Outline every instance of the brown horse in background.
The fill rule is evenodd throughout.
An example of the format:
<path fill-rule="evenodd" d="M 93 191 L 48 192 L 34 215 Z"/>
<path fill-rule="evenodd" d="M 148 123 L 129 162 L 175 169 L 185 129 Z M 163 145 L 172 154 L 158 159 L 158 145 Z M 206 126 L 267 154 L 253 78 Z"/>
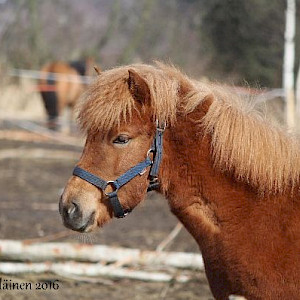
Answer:
<path fill-rule="evenodd" d="M 249 103 L 245 103 L 231 92 L 215 85 L 193 81 L 173 67 L 158 64 L 158 66 L 134 65 L 122 67 L 103 72 L 89 89 L 80 107 L 79 122 L 87 134 L 86 144 L 78 166 L 92 173 L 97 180 L 92 184 L 76 175 L 71 177 L 60 200 L 60 211 L 65 225 L 73 230 L 89 232 L 111 220 L 113 216 L 112 204 L 106 195 L 112 195 L 111 189 L 117 189 L 121 206 L 129 212 L 145 198 L 148 184 L 150 166 L 119 189 L 116 183 L 107 182 L 103 191 L 95 186 L 100 179 L 113 180 L 152 154 L 147 154 L 156 132 L 156 119 L 159 124 L 167 123 L 163 140 L 163 155 L 158 175 L 159 191 L 167 198 L 171 210 L 184 225 L 198 243 L 204 259 L 206 274 L 215 299 L 225 300 L 232 294 L 241 295 L 249 299 L 300 299 L 300 199 L 299 195 L 300 163 L 299 141 L 267 122 L 257 114 Z"/>
<path fill-rule="evenodd" d="M 49 63 L 42 67 L 41 71 L 42 77 L 39 82 L 39 88 L 45 107 L 48 117 L 48 123 L 47 125 L 49 129 L 56 130 L 59 128 L 59 124 L 58 119 L 62 114 L 65 108 L 68 107 L 71 109 L 71 120 L 73 116 L 73 109 L 79 98 L 89 82 L 89 80 L 83 78 L 82 76 L 91 76 L 92 69 L 94 61 L 93 59 L 88 59 L 84 61 L 65 62 L 59 61 Z"/>

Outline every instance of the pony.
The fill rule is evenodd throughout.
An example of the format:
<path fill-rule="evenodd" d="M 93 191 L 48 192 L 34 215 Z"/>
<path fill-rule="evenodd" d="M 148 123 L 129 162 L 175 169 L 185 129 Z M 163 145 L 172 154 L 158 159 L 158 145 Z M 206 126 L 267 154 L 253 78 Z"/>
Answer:
<path fill-rule="evenodd" d="M 70 120 L 72 120 L 74 107 L 89 81 L 81 77 L 84 76 L 90 76 L 92 67 L 94 60 L 90 58 L 83 61 L 75 61 L 69 62 L 57 61 L 48 63 L 41 68 L 41 73 L 42 75 L 38 86 L 48 117 L 47 127 L 52 130 L 58 130 L 59 128 L 58 119 L 63 113 L 66 107 L 69 107 L 71 111 L 71 115 Z"/>
<path fill-rule="evenodd" d="M 231 91 L 216 84 L 196 82 L 173 66 L 158 63 L 154 65 L 137 64 L 118 67 L 101 73 L 86 92 L 79 106 L 78 120 L 87 137 L 82 155 L 60 198 L 59 209 L 64 225 L 79 232 L 89 232 L 109 222 L 116 213 L 116 207 L 124 210 L 118 216 L 124 216 L 139 204 L 146 196 L 157 154 L 153 150 L 153 140 L 160 145 L 160 163 L 157 172 L 157 191 L 166 197 L 171 211 L 183 224 L 197 242 L 203 257 L 205 270 L 212 293 L 217 300 L 226 300 L 232 294 L 243 296 L 247 299 L 300 299 L 300 206 L 299 189 L 300 167 L 300 149 L 298 139 L 267 121 L 255 111 L 253 101 L 243 101 Z M 163 137 L 159 140 L 156 133 L 164 131 Z"/>

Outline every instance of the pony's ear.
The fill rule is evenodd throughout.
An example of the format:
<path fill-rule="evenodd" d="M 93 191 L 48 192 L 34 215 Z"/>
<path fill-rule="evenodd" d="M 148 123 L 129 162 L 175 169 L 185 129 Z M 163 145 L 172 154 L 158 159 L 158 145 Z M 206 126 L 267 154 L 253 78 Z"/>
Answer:
<path fill-rule="evenodd" d="M 129 69 L 128 72 L 129 73 L 128 84 L 129 90 L 131 94 L 134 99 L 142 104 L 149 104 L 150 102 L 150 90 L 148 85 L 144 78 L 141 77 L 135 70 Z"/>
<path fill-rule="evenodd" d="M 94 68 L 94 69 L 98 76 L 99 75 L 100 75 L 102 71 L 100 67 L 95 65 Z"/>
<path fill-rule="evenodd" d="M 179 83 L 178 92 L 179 96 L 184 97 L 186 97 L 190 92 L 194 90 L 194 89 L 190 82 L 184 78 L 183 77 L 180 81 L 179 79 Z"/>

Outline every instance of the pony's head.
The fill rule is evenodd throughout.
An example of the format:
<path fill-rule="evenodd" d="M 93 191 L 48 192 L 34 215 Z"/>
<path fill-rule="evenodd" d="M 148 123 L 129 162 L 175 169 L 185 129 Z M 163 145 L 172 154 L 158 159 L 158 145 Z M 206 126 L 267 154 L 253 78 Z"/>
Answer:
<path fill-rule="evenodd" d="M 153 160 L 153 155 L 149 153 L 156 131 L 156 120 L 161 124 L 166 122 L 171 123 L 175 121 L 176 99 L 178 95 L 177 81 L 158 68 L 142 65 L 134 65 L 130 67 L 118 68 L 101 73 L 96 81 L 88 90 L 85 97 L 79 107 L 79 121 L 87 136 L 82 156 L 78 164 L 79 168 L 88 172 L 88 178 L 90 173 L 108 182 L 113 181 L 130 169 L 146 159 L 147 155 Z M 60 211 L 65 225 L 74 230 L 85 232 L 91 231 L 98 226 L 101 226 L 113 217 L 113 208 L 107 196 L 116 187 L 109 183 L 101 189 L 78 176 L 71 176 L 60 199 Z M 123 210 L 131 210 L 145 198 L 149 181 L 149 174 L 150 166 L 147 166 L 144 171 L 136 176 L 118 190 L 118 198 Z M 172 97 L 172 101 L 167 100 Z"/>

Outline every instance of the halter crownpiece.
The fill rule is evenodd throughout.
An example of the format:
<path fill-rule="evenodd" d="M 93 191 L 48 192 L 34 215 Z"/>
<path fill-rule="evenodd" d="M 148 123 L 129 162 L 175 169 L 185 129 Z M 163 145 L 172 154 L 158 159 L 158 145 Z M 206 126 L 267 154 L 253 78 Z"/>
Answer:
<path fill-rule="evenodd" d="M 151 165 L 150 174 L 149 172 L 150 181 L 147 192 L 157 189 L 159 185 L 158 180 L 158 173 L 160 164 L 162 159 L 163 149 L 163 134 L 166 127 L 165 122 L 161 127 L 158 121 L 156 121 L 156 133 L 151 147 L 147 153 L 147 158 L 130 169 L 124 173 L 115 180 L 111 181 L 107 181 L 77 166 L 73 169 L 73 175 L 78 177 L 86 181 L 95 186 L 103 191 L 103 192 L 109 199 L 114 212 L 114 216 L 118 218 L 122 218 L 132 211 L 132 209 L 123 209 L 117 194 L 119 189 L 130 181 L 134 178 L 139 175 L 143 175 L 147 167 Z M 106 190 L 108 186 L 112 186 L 113 190 L 112 192 L 107 193 Z M 150 153 L 153 153 L 153 160 L 151 160 Z"/>

